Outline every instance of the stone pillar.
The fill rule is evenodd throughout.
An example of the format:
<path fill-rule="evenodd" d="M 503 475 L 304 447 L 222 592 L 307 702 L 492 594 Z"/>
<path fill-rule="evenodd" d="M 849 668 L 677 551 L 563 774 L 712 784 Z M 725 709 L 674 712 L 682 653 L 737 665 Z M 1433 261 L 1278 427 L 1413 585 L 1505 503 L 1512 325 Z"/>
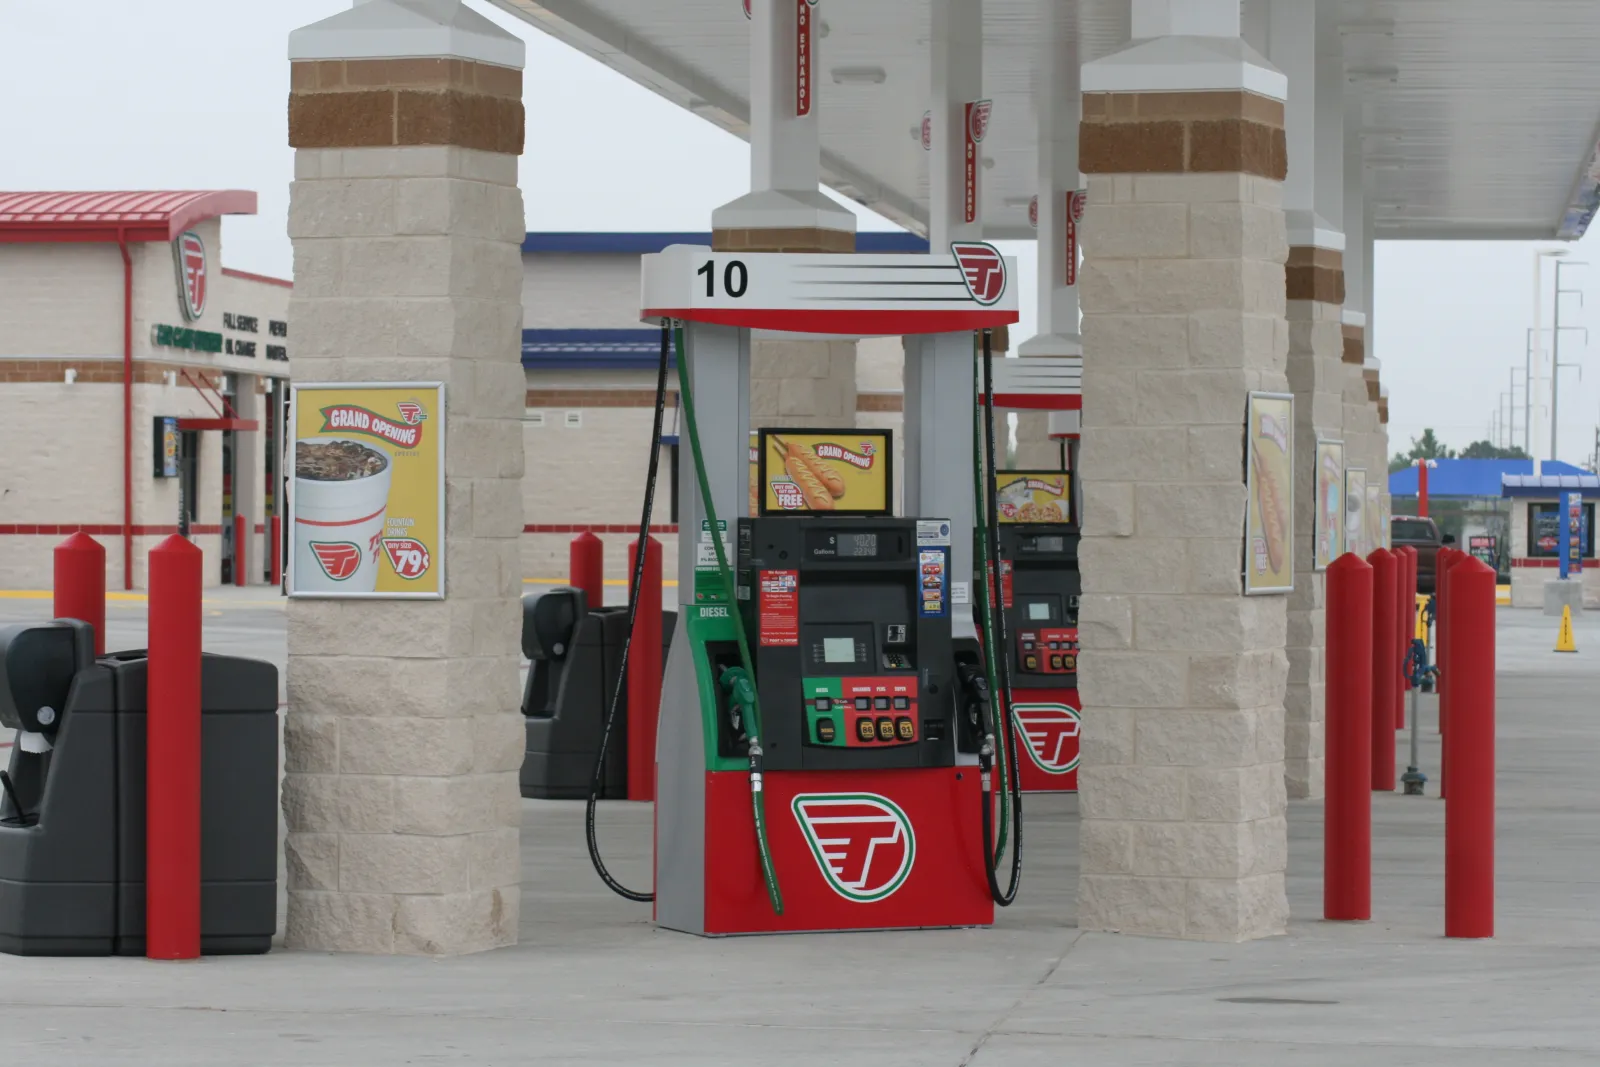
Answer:
<path fill-rule="evenodd" d="M 1038 123 L 1038 334 L 1018 345 L 1018 357 L 1083 357 L 1075 263 L 1068 263 L 1069 194 L 1084 188 L 1078 161 L 1078 128 L 1081 116 L 1080 63 L 1076 45 L 1075 16 L 1062 5 L 1048 5 L 1042 16 L 1039 48 L 1044 57 L 1035 94 Z M 1076 413 L 1019 412 L 1018 416 L 1016 465 L 1019 469 L 1059 467 L 1061 460 L 1061 441 L 1050 436 L 1053 421 L 1059 430 L 1075 429 Z"/>
<path fill-rule="evenodd" d="M 1344 419 L 1341 314 L 1345 297 L 1343 215 L 1343 149 L 1342 58 L 1336 49 L 1330 55 L 1318 37 L 1315 10 L 1299 0 L 1272 0 L 1268 21 L 1269 54 L 1290 80 L 1286 109 L 1288 172 L 1284 192 L 1289 244 L 1286 275 L 1288 335 L 1287 378 L 1295 399 L 1295 587 L 1288 602 L 1285 767 L 1288 796 L 1300 798 L 1322 797 L 1324 788 L 1325 721 L 1324 676 L 1325 627 L 1323 574 L 1315 568 L 1314 536 L 1317 522 L 1317 441 L 1342 438 Z"/>
<path fill-rule="evenodd" d="M 258 376 L 233 372 L 235 386 L 231 404 L 240 419 L 255 419 L 261 428 L 255 431 L 240 431 L 233 435 L 233 475 L 232 494 L 234 513 L 244 515 L 247 520 L 243 550 L 245 580 L 247 584 L 263 584 L 263 538 L 254 532 L 256 526 L 265 521 L 262 511 L 262 484 L 264 473 L 264 458 L 262 446 L 265 426 L 265 404 L 258 390 Z M 241 556 L 237 544 L 235 550 L 235 567 Z"/>
<path fill-rule="evenodd" d="M 1344 189 L 1344 224 L 1347 249 L 1345 303 L 1341 317 L 1343 341 L 1343 433 L 1347 467 L 1364 469 L 1369 479 L 1375 475 L 1376 423 L 1375 412 L 1368 397 L 1364 369 L 1368 351 L 1366 336 L 1368 317 L 1366 275 L 1370 265 L 1366 258 L 1366 200 L 1363 177 L 1359 98 L 1349 94 L 1344 102 L 1345 148 L 1343 163 Z"/>
<path fill-rule="evenodd" d="M 1286 390 L 1285 227 L 1283 212 L 1285 78 L 1240 39 L 1239 0 L 1133 0 L 1132 45 L 1084 67 L 1080 165 L 1090 179 L 1082 283 L 1084 370 L 1082 598 L 1080 688 L 1084 703 L 1079 918 L 1080 928 L 1230 942 L 1282 933 L 1287 922 L 1284 727 L 1286 598 L 1242 596 L 1246 493 L 1245 412 L 1249 390 Z"/>
<path fill-rule="evenodd" d="M 296 375 L 306 381 L 444 381 L 447 389 L 445 600 L 424 602 L 293 600 L 288 605 L 288 698 L 283 806 L 288 827 L 288 944 L 313 950 L 448 955 L 515 943 L 520 887 L 518 769 L 524 744 L 518 702 L 523 376 L 520 353 L 523 211 L 516 175 L 524 128 L 521 42 L 456 0 L 373 0 L 290 34 L 289 138 L 297 153 L 289 225 L 295 248 L 294 320 Z"/>
<path fill-rule="evenodd" d="M 800 114 L 797 56 L 802 40 L 801 19 L 805 19 L 813 73 L 821 73 L 821 4 L 808 7 L 789 0 L 752 0 L 750 6 L 751 192 L 713 211 L 713 247 L 719 251 L 847 253 L 855 251 L 855 215 L 820 192 L 820 149 L 817 96 L 825 79 L 813 78 L 807 90 L 811 100 L 808 113 Z M 855 422 L 856 343 L 852 340 L 808 339 L 778 336 L 753 339 L 751 351 L 751 426 L 852 426 Z"/>

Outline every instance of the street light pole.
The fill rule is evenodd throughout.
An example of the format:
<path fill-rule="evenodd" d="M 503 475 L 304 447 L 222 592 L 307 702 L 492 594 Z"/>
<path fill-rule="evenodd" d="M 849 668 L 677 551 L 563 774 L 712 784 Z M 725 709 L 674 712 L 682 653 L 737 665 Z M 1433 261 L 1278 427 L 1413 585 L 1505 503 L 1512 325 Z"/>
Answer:
<path fill-rule="evenodd" d="M 1559 386 L 1561 363 L 1559 351 L 1561 332 L 1561 296 L 1566 295 L 1577 295 L 1583 307 L 1583 294 L 1581 289 L 1564 290 L 1561 285 L 1561 271 L 1563 266 L 1587 265 L 1579 262 L 1563 262 L 1558 260 L 1555 266 L 1554 321 L 1552 344 L 1551 425 L 1550 459 L 1557 460 Z M 1568 366 L 1581 366 L 1575 363 Z"/>
<path fill-rule="evenodd" d="M 1541 404 L 1530 408 L 1536 416 L 1542 416 L 1543 389 L 1542 385 L 1543 369 L 1542 336 L 1542 259 L 1561 257 L 1567 254 L 1567 249 L 1536 249 L 1534 255 L 1533 288 L 1533 324 L 1530 347 L 1535 355 L 1531 361 L 1533 373 L 1531 380 L 1535 385 L 1529 389 L 1530 396 L 1537 392 L 1540 396 Z M 1533 454 L 1534 475 L 1538 476 L 1541 472 L 1541 457 L 1536 450 Z M 1542 420 L 1530 438 L 1537 440 L 1542 437 Z"/>

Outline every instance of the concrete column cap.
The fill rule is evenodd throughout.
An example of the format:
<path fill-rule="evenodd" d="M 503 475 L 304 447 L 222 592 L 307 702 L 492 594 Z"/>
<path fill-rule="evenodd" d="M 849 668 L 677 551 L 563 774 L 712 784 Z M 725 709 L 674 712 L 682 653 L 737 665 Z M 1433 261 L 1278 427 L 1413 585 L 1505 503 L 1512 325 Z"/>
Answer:
<path fill-rule="evenodd" d="M 1346 308 L 1341 314 L 1341 324 L 1350 326 L 1364 328 L 1366 321 L 1366 317 L 1364 313 L 1360 311 Z"/>
<path fill-rule="evenodd" d="M 1313 211 L 1297 210 L 1287 210 L 1285 216 L 1288 244 L 1292 247 L 1313 247 L 1342 252 L 1347 248 L 1344 234 Z"/>
<path fill-rule="evenodd" d="M 466 6 L 459 0 L 368 0 L 348 10 L 289 33 L 288 56 L 291 61 L 436 57 L 457 58 L 521 70 L 525 67 L 525 46 L 522 40 Z"/>
<path fill-rule="evenodd" d="M 1282 102 L 1288 98 L 1288 78 L 1239 37 L 1175 36 L 1134 41 L 1124 49 L 1083 65 L 1081 87 L 1083 93 L 1140 92 L 1246 91 Z"/>

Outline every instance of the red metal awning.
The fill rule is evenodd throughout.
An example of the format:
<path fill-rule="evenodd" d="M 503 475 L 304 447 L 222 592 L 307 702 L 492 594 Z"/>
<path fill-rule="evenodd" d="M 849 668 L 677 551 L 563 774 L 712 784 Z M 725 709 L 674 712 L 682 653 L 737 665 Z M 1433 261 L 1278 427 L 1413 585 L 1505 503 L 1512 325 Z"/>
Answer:
<path fill-rule="evenodd" d="M 227 214 L 254 215 L 257 211 L 257 193 L 245 190 L 217 190 L 209 191 L 13 192 L 0 192 L 0 242 L 114 242 L 120 238 L 132 241 L 169 241 L 200 221 Z"/>
<path fill-rule="evenodd" d="M 180 417 L 177 421 L 177 429 L 182 430 L 195 431 L 214 430 L 259 431 L 259 420 L 252 419 L 221 417 L 212 418 L 190 417 Z"/>

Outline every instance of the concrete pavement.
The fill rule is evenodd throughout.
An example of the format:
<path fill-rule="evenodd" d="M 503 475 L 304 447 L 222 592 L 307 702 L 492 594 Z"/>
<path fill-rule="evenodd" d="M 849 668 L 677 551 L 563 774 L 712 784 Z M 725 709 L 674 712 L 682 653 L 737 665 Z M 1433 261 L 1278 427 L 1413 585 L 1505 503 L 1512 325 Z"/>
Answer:
<path fill-rule="evenodd" d="M 1600 617 L 1578 620 L 1578 655 L 1554 654 L 1555 628 L 1538 613 L 1499 612 L 1499 927 L 1492 942 L 1443 940 L 1443 810 L 1432 781 L 1427 798 L 1375 797 L 1374 922 L 1321 923 L 1321 803 L 1292 803 L 1289 936 L 1242 945 L 1198 944 L 1080 933 L 1073 927 L 1077 822 L 1073 797 L 1030 799 L 1027 868 L 1021 900 L 989 930 L 700 940 L 651 928 L 648 908 L 610 896 L 590 871 L 583 846 L 580 803 L 524 802 L 522 944 L 490 955 L 438 961 L 288 953 L 162 965 L 139 960 L 5 959 L 0 984 L 0 1025 L 12 1063 L 53 1065 L 283 1063 L 320 1067 L 378 1064 L 940 1065 L 982 1067 L 1151 1064 L 1320 1066 L 1379 1060 L 1410 1065 L 1563 1067 L 1600 1061 L 1600 783 L 1593 771 L 1600 758 Z M 208 604 L 208 642 L 282 661 L 282 614 L 268 605 Z M 649 806 L 605 804 L 600 839 L 617 872 L 636 887 L 648 878 Z M 1423 765 L 1436 782 L 1438 751 L 1433 697 L 1424 698 Z M 111 634 L 141 639 L 142 606 L 112 607 Z M 0 621 L 18 616 L 25 601 L 2 601 Z"/>

